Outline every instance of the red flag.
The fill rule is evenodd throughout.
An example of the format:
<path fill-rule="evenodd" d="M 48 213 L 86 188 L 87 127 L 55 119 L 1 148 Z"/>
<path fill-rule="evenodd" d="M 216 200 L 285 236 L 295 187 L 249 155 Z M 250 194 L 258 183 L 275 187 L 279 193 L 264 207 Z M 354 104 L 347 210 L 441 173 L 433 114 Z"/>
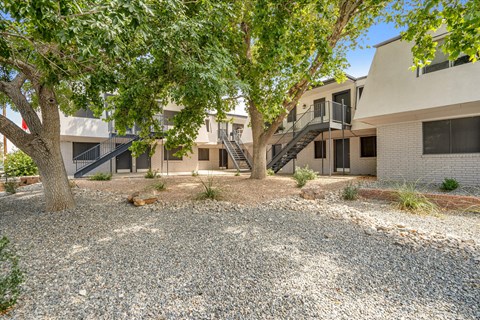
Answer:
<path fill-rule="evenodd" d="M 24 119 L 22 117 L 22 122 L 21 126 L 23 130 L 27 131 L 28 129 L 28 127 Z"/>

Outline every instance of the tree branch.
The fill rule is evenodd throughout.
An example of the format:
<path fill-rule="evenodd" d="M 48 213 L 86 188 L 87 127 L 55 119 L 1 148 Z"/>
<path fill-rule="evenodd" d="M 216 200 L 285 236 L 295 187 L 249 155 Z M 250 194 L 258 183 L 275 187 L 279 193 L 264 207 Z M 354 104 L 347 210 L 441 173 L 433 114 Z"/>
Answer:
<path fill-rule="evenodd" d="M 33 141 L 32 136 L 24 131 L 9 119 L 0 114 L 0 132 L 4 135 L 15 145 L 20 148 L 24 151 L 28 153 L 30 143 Z"/>

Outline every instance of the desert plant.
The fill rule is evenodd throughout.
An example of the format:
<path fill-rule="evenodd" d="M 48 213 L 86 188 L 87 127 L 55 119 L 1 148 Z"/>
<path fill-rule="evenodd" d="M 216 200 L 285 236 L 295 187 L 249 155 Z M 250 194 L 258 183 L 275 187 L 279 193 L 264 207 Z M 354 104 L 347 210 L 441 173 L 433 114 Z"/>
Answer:
<path fill-rule="evenodd" d="M 157 191 L 162 191 L 166 190 L 166 183 L 164 181 L 161 181 L 154 183 L 152 186 L 153 189 Z"/>
<path fill-rule="evenodd" d="M 112 175 L 108 173 L 104 173 L 100 172 L 93 175 L 89 178 L 89 180 L 98 181 L 106 181 L 111 180 L 112 176 Z"/>
<path fill-rule="evenodd" d="M 23 281 L 23 275 L 18 266 L 18 259 L 14 252 L 9 247 L 9 239 L 5 236 L 0 239 L 0 315 L 5 312 L 10 308 L 15 305 L 20 292 L 20 285 Z"/>
<path fill-rule="evenodd" d="M 343 190 L 342 196 L 344 200 L 356 200 L 358 197 L 358 185 L 348 184 Z"/>
<path fill-rule="evenodd" d="M 457 180 L 453 178 L 445 178 L 440 188 L 444 191 L 452 191 L 458 188 L 459 186 L 459 184 Z"/>
<path fill-rule="evenodd" d="M 221 190 L 218 188 L 214 186 L 214 179 L 212 175 L 208 176 L 206 180 L 200 179 L 202 185 L 204 189 L 204 191 L 200 192 L 197 196 L 198 201 L 199 200 L 204 200 L 208 199 L 213 200 L 219 200 L 221 197 Z"/>
<path fill-rule="evenodd" d="M 157 170 L 153 170 L 153 172 L 150 168 L 146 173 L 144 177 L 147 179 L 153 179 L 157 177 L 158 170 L 157 172 Z"/>
<path fill-rule="evenodd" d="M 298 167 L 296 167 L 293 177 L 296 182 L 298 187 L 304 187 L 308 180 L 313 180 L 317 178 L 317 174 L 311 169 L 310 169 L 307 164 L 304 168 Z"/>
<path fill-rule="evenodd" d="M 15 194 L 18 186 L 16 182 L 14 181 L 8 181 L 4 183 L 4 187 L 6 192 L 11 194 Z"/>
<path fill-rule="evenodd" d="M 192 172 L 192 176 L 195 177 L 199 175 L 198 172 L 198 171 L 193 170 Z"/>
<path fill-rule="evenodd" d="M 397 202 L 400 209 L 409 211 L 415 213 L 426 214 L 437 213 L 437 206 L 432 202 L 425 196 L 417 191 L 415 184 L 405 183 L 397 189 L 396 194 L 397 198 Z"/>
<path fill-rule="evenodd" d="M 235 176 L 240 176 L 240 172 L 237 168 L 237 172 L 236 170 Z"/>
<path fill-rule="evenodd" d="M 272 176 L 276 174 L 275 173 L 273 169 L 269 168 L 270 169 L 266 169 L 268 170 L 266 171 L 268 176 Z"/>
<path fill-rule="evenodd" d="M 25 176 L 38 175 L 38 169 L 32 158 L 23 152 L 19 150 L 14 152 L 7 154 L 4 165 L 5 167 L 4 169 L 7 176 L 14 176 L 18 177 Z"/>
<path fill-rule="evenodd" d="M 74 180 L 70 179 L 69 180 L 69 187 L 72 188 L 76 188 L 77 186 L 76 182 Z"/>

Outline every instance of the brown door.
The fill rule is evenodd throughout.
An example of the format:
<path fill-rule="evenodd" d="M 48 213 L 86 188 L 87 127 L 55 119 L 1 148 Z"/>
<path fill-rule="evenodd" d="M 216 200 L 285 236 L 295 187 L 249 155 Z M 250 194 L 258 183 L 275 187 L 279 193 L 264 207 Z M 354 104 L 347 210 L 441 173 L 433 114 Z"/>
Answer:
<path fill-rule="evenodd" d="M 219 167 L 223 168 L 227 168 L 228 170 L 228 154 L 226 149 L 219 149 Z"/>

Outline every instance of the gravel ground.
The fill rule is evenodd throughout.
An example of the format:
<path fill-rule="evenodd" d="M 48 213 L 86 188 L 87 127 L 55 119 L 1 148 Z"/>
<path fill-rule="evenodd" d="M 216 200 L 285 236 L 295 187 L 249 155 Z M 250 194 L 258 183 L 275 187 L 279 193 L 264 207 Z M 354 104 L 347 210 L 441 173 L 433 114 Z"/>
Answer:
<path fill-rule="evenodd" d="M 414 183 L 415 189 L 420 192 L 438 194 L 446 194 L 467 196 L 471 196 L 480 197 L 480 185 L 476 186 L 466 186 L 461 184 L 457 189 L 450 191 L 444 191 L 440 189 L 441 183 L 433 183 L 418 182 Z M 368 188 L 385 189 L 397 189 L 403 185 L 404 183 L 397 181 L 379 181 L 371 179 L 372 180 L 364 179 L 360 184 L 360 186 Z"/>
<path fill-rule="evenodd" d="M 423 233 L 406 226 L 385 226 L 385 217 L 373 212 L 388 211 L 382 204 L 355 204 L 330 199 L 323 202 L 309 202 L 296 197 L 272 200 L 261 205 L 249 206 L 224 202 L 195 202 L 163 203 L 137 208 L 127 204 L 121 195 L 77 189 L 78 208 L 64 213 L 48 214 L 42 212 L 41 190 L 33 185 L 15 195 L 0 197 L 0 235 L 8 235 L 17 248 L 26 277 L 23 294 L 16 307 L 7 317 L 15 319 L 480 319 L 480 249 L 472 238 L 478 238 L 478 214 L 461 221 L 477 224 L 471 235 L 430 239 Z M 398 214 L 392 209 L 386 216 Z"/>

